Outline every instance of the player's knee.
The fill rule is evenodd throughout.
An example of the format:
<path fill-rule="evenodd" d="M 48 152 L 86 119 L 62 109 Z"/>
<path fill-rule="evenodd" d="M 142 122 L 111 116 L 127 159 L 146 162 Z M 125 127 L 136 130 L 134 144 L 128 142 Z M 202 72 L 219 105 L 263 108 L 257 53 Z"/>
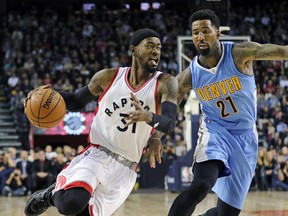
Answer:
<path fill-rule="evenodd" d="M 191 189 L 194 191 L 198 191 L 196 192 L 200 195 L 198 196 L 206 196 L 211 190 L 213 186 L 210 182 L 205 180 L 206 179 L 199 179 L 197 180 L 192 182 L 191 187 Z"/>
<path fill-rule="evenodd" d="M 84 206 L 83 203 L 79 203 L 79 199 L 78 201 L 77 198 L 73 198 L 75 199 L 70 199 L 69 202 L 63 202 L 58 208 L 58 212 L 63 215 L 73 215 L 78 214 L 84 210 L 87 205 L 87 202 Z"/>
<path fill-rule="evenodd" d="M 58 197 L 56 197 L 57 202 L 55 202 L 55 206 L 57 207 L 59 213 L 65 215 L 73 215 L 81 213 L 87 206 L 88 202 L 89 202 L 90 196 L 89 192 L 87 191 L 83 188 L 76 188 L 72 189 L 67 190 Z M 57 195 L 57 193 L 54 194 Z"/>
<path fill-rule="evenodd" d="M 241 210 L 236 208 L 232 206 L 227 203 L 224 202 L 220 199 L 218 199 L 217 210 L 219 216 L 223 216 L 227 215 L 232 216 L 238 216 L 240 214 Z"/>

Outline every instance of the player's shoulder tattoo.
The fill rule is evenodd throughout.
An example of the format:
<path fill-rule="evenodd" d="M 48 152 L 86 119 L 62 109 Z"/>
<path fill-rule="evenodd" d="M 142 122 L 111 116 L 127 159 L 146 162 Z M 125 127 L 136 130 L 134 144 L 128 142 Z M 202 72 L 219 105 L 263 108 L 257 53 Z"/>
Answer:
<path fill-rule="evenodd" d="M 261 45 L 259 43 L 248 41 L 245 42 L 235 43 L 232 51 L 234 58 L 235 61 L 238 62 L 245 62 L 252 57 L 256 55 L 258 50 Z"/>
<path fill-rule="evenodd" d="M 237 49 L 236 50 L 238 49 L 244 51 L 242 50 L 247 50 L 247 51 L 256 49 L 260 47 L 261 45 L 259 43 L 255 42 L 247 41 L 242 42 L 234 43 L 234 45 L 233 49 Z"/>
<path fill-rule="evenodd" d="M 178 83 L 177 78 L 169 74 L 165 73 L 164 73 L 160 76 L 159 77 L 159 83 L 158 90 L 163 94 L 175 95 L 178 91 Z"/>

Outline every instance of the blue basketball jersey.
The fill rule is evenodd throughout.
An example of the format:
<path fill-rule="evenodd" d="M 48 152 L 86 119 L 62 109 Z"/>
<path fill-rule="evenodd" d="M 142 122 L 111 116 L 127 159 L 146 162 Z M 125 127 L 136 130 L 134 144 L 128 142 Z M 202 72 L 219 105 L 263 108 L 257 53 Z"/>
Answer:
<path fill-rule="evenodd" d="M 190 65 L 190 69 L 192 78 L 192 86 L 201 104 L 202 113 L 199 130 L 199 136 L 194 156 L 194 161 L 200 163 L 209 160 L 219 160 L 223 162 L 224 168 L 219 174 L 218 179 L 212 189 L 222 201 L 236 208 L 241 209 L 248 191 L 255 170 L 257 159 L 258 140 L 257 131 L 255 126 L 256 118 L 256 86 L 254 76 L 245 75 L 237 69 L 233 59 L 232 52 L 233 42 L 222 42 L 222 55 L 216 67 L 209 69 L 202 67 L 198 62 L 198 56 L 194 58 Z"/>
<path fill-rule="evenodd" d="M 216 67 L 209 69 L 202 67 L 198 62 L 198 56 L 196 56 L 190 64 L 190 68 L 192 80 L 192 86 L 198 99 L 201 103 L 201 108 L 204 113 L 206 120 L 215 120 L 220 125 L 227 129 L 240 130 L 253 128 L 256 120 L 256 86 L 254 76 L 245 75 L 237 69 L 233 59 L 232 52 L 233 42 L 221 42 L 222 50 L 222 55 Z"/>

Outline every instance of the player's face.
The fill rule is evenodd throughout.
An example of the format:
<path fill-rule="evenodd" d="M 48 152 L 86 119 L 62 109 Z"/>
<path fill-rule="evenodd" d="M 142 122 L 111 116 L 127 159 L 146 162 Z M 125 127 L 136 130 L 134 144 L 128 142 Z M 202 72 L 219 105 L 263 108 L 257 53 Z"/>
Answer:
<path fill-rule="evenodd" d="M 217 44 L 220 35 L 220 31 L 218 30 L 212 25 L 210 20 L 197 20 L 192 23 L 192 38 L 193 42 L 197 49 L 200 54 L 204 56 L 210 54 L 213 49 Z"/>
<path fill-rule="evenodd" d="M 137 47 L 138 47 L 138 60 L 141 65 L 148 71 L 151 73 L 155 72 L 156 67 L 157 68 L 160 61 L 161 53 L 161 43 L 159 39 L 160 38 L 154 37 L 148 37 L 150 38 L 146 38 L 139 43 Z"/>

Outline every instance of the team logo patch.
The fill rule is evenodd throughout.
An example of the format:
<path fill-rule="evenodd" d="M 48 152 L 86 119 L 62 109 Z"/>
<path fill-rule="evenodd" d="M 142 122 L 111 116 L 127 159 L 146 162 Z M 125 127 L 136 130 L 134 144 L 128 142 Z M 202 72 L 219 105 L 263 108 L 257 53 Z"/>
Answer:
<path fill-rule="evenodd" d="M 66 177 L 62 175 L 61 175 L 57 177 L 56 186 L 55 187 L 55 191 L 57 191 L 61 189 L 66 183 Z"/>

